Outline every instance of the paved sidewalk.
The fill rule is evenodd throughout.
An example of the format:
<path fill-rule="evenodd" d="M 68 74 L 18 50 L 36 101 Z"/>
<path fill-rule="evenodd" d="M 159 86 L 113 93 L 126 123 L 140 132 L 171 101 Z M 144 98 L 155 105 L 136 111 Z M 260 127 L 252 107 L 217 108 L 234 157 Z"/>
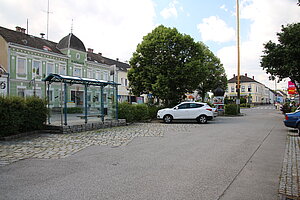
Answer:
<path fill-rule="evenodd" d="M 300 184 L 299 180 L 300 170 L 300 148 L 299 150 L 300 141 L 299 134 L 295 131 L 290 129 L 287 136 L 286 146 L 282 170 L 280 178 L 279 190 L 280 200 L 299 199 L 300 199 Z"/>
<path fill-rule="evenodd" d="M 86 148 L 93 145 L 105 145 L 115 147 L 121 146 L 127 144 L 137 137 L 162 137 L 168 131 L 185 131 L 189 128 L 194 127 L 201 127 L 201 124 L 174 124 L 170 125 L 166 124 L 158 123 L 154 125 L 150 123 L 137 123 L 129 126 L 116 127 L 84 132 L 68 134 L 42 134 L 25 137 L 16 140 L 8 141 L 0 141 L 0 167 L 21 160 L 33 158 L 40 159 L 56 159 L 65 158 Z"/>

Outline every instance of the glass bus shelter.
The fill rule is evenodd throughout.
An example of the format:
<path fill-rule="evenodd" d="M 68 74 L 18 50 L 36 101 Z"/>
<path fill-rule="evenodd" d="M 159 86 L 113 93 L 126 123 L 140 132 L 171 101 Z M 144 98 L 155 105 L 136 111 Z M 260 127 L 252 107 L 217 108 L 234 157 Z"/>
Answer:
<path fill-rule="evenodd" d="M 76 119 L 80 123 L 87 123 L 89 119 L 105 121 L 103 119 L 114 119 L 118 120 L 118 100 L 117 96 L 118 92 L 118 83 L 111 81 L 107 81 L 95 79 L 77 77 L 54 74 L 50 74 L 42 80 L 45 82 L 45 92 L 49 111 L 48 120 L 48 124 L 51 124 L 51 118 L 59 118 L 61 126 L 66 125 L 70 122 Z"/>

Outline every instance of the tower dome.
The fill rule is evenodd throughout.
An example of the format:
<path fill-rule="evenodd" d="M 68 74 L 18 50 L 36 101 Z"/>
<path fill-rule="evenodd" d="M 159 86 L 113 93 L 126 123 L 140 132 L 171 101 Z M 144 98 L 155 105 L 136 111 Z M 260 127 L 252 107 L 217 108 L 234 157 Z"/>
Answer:
<path fill-rule="evenodd" d="M 69 34 L 60 40 L 57 46 L 58 49 L 62 49 L 69 48 L 75 49 L 81 51 L 86 52 L 86 49 L 82 41 L 72 33 Z"/>

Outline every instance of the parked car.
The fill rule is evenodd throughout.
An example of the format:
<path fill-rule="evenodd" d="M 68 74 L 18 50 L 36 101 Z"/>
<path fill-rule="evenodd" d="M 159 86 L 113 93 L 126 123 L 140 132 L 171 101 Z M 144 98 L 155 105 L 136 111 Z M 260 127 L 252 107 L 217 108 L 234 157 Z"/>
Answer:
<path fill-rule="evenodd" d="M 207 123 L 207 120 L 210 120 L 214 118 L 213 110 L 210 106 L 205 103 L 195 102 L 184 102 L 172 108 L 168 108 L 159 110 L 157 113 L 157 117 L 158 119 L 162 119 L 166 123 L 170 123 L 174 120 L 180 119 L 181 120 L 189 119 L 193 119 L 197 120 L 198 123 L 203 123 L 201 124 Z"/>
<path fill-rule="evenodd" d="M 285 126 L 293 128 L 298 128 L 300 132 L 300 110 L 296 110 L 298 111 L 291 113 L 287 113 L 285 114 L 285 118 L 284 122 Z"/>
<path fill-rule="evenodd" d="M 216 117 L 218 116 L 218 112 L 217 108 L 212 108 L 213 116 Z"/>

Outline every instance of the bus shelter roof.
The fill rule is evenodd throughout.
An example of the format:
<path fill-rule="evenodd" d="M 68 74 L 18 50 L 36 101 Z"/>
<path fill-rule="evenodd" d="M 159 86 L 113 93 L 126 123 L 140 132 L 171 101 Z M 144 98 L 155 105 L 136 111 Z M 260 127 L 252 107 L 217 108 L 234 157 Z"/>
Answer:
<path fill-rule="evenodd" d="M 54 82 L 60 82 L 72 84 L 79 84 L 86 85 L 101 86 L 114 85 L 114 86 L 118 85 L 122 85 L 121 84 L 111 81 L 99 80 L 97 79 L 85 78 L 73 76 L 62 75 L 56 74 L 52 74 L 52 73 L 47 76 L 47 77 L 43 79 L 43 81 L 51 83 Z"/>

